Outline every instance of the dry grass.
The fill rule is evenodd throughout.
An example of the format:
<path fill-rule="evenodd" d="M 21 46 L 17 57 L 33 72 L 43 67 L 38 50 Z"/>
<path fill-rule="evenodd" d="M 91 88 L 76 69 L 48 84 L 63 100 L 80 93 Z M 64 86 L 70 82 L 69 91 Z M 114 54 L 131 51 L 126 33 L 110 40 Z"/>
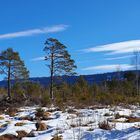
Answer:
<path fill-rule="evenodd" d="M 104 121 L 102 122 L 101 122 L 98 124 L 100 129 L 109 130 L 110 130 L 114 127 L 110 125 L 108 121 Z"/>
<path fill-rule="evenodd" d="M 15 116 L 18 111 L 18 109 L 16 108 L 8 108 L 5 113 L 10 116 L 13 117 Z"/>
<path fill-rule="evenodd" d="M 140 116 L 139 118 L 137 117 L 128 116 L 124 115 L 120 115 L 118 112 L 116 115 L 115 113 L 115 119 L 113 120 L 112 118 L 110 121 L 110 119 L 107 121 L 114 122 L 118 122 L 129 123 L 140 122 Z M 120 119 L 121 118 L 125 118 L 127 119 L 123 121 L 119 120 L 115 120 L 117 119 Z"/>
<path fill-rule="evenodd" d="M 26 124 L 22 122 L 18 122 L 14 125 L 17 126 L 22 126 Z"/>
<path fill-rule="evenodd" d="M 35 115 L 36 117 L 36 119 L 45 120 L 47 120 L 51 115 L 51 113 L 50 112 L 46 112 L 42 109 L 40 108 L 35 111 L 37 111 Z"/>
<path fill-rule="evenodd" d="M 127 121 L 125 121 L 129 123 L 140 122 L 140 118 L 134 117 L 127 117 Z"/>
<path fill-rule="evenodd" d="M 56 135 L 55 134 L 51 140 L 62 140 L 62 136 Z"/>
<path fill-rule="evenodd" d="M 118 122 L 122 123 L 125 123 L 126 121 L 121 120 L 109 119 L 108 120 L 109 122 L 120 123 Z"/>
<path fill-rule="evenodd" d="M 0 120 L 4 120 L 4 117 L 2 116 L 0 116 Z"/>
<path fill-rule="evenodd" d="M 25 137 L 29 134 L 27 132 L 23 131 L 16 131 L 18 134 L 18 138 L 21 139 L 24 137 Z"/>

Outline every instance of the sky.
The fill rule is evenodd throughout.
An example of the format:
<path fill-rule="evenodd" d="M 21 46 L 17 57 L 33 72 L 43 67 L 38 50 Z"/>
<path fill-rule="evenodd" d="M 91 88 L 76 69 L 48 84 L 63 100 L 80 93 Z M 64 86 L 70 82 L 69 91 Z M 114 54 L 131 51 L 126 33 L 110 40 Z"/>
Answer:
<path fill-rule="evenodd" d="M 19 0 L 1 0 L 0 3 L 0 52 L 7 49 L 7 48 L 12 47 L 16 51 L 18 51 L 21 57 L 24 61 L 27 68 L 30 72 L 30 77 L 36 77 L 49 76 L 49 71 L 45 64 L 47 63 L 41 59 L 45 56 L 45 52 L 43 52 L 44 42 L 50 37 L 58 39 L 62 43 L 67 46 L 68 51 L 71 55 L 72 59 L 74 59 L 77 66 L 76 72 L 80 75 L 81 74 L 91 74 L 109 72 L 115 71 L 119 68 L 121 70 L 125 70 L 133 68 L 130 64 L 133 56 L 133 51 L 140 50 L 140 0 Z"/>

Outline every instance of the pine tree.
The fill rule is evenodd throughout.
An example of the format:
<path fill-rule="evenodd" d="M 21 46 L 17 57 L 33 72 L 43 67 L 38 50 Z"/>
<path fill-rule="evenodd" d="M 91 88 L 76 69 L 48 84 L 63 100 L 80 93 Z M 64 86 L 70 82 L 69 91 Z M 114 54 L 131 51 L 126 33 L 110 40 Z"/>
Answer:
<path fill-rule="evenodd" d="M 54 76 L 69 75 L 67 76 L 77 74 L 73 71 L 76 69 L 76 65 L 74 64 L 75 62 L 72 58 L 71 60 L 71 56 L 66 49 L 66 46 L 61 43 L 56 39 L 52 38 L 50 38 L 46 40 L 45 45 L 44 51 L 46 52 L 45 60 L 50 62 L 47 66 L 49 67 L 50 71 L 50 97 L 53 101 L 54 97 L 53 92 L 54 79 Z"/>
<path fill-rule="evenodd" d="M 18 52 L 14 52 L 12 48 L 8 48 L 7 50 L 1 52 L 0 55 L 0 74 L 6 75 L 5 76 L 5 77 L 7 81 L 7 93 L 9 98 L 11 98 L 11 80 L 16 79 L 27 79 L 29 76 L 29 72 L 26 68 L 24 64 L 24 61 L 21 60 Z"/>

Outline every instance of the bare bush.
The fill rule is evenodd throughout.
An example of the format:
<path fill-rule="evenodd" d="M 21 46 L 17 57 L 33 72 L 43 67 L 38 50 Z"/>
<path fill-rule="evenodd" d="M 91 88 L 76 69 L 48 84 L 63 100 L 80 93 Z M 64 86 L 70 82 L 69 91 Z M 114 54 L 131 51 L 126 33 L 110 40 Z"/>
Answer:
<path fill-rule="evenodd" d="M 101 122 L 98 124 L 100 129 L 109 130 L 110 130 L 114 127 L 110 125 L 108 121 L 104 121 L 102 122 Z"/>

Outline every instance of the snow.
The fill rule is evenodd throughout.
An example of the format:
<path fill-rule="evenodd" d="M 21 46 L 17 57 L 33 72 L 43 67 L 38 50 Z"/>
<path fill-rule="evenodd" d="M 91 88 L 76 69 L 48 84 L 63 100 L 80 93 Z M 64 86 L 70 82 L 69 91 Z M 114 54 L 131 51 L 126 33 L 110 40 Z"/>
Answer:
<path fill-rule="evenodd" d="M 116 120 L 114 116 L 118 113 L 119 115 L 126 116 L 131 116 L 140 117 L 140 107 L 136 106 L 133 106 L 129 108 L 126 108 L 119 106 L 116 107 L 111 107 L 99 109 L 74 109 L 76 113 L 71 113 L 59 111 L 55 111 L 51 112 L 51 115 L 48 120 L 42 120 L 42 122 L 46 124 L 48 127 L 48 129 L 44 131 L 36 131 L 36 129 L 35 125 L 36 121 L 20 120 L 21 117 L 30 116 L 35 117 L 35 112 L 38 107 L 28 107 L 20 108 L 18 113 L 17 113 L 15 117 L 11 117 L 8 115 L 2 114 L 1 117 L 5 118 L 0 120 L 0 126 L 4 124 L 7 124 L 7 126 L 0 128 L 0 135 L 9 134 L 18 135 L 16 131 L 24 130 L 28 133 L 33 132 L 35 136 L 36 137 L 25 137 L 21 139 L 24 140 L 51 140 L 55 134 L 61 135 L 63 140 L 140 140 L 140 132 L 139 125 L 140 127 L 140 122 L 129 123 L 125 121 L 128 119 L 124 117 L 117 119 Z M 108 124 L 115 126 L 110 130 L 104 130 L 99 128 L 99 122 L 103 122 L 109 119 L 115 119 L 114 123 L 113 121 Z M 15 124 L 21 122 L 25 124 L 22 126 L 15 126 Z M 46 107 L 42 107 L 45 111 L 49 111 L 50 110 Z M 107 115 L 104 114 L 109 114 Z"/>
<path fill-rule="evenodd" d="M 92 132 L 84 132 L 81 138 L 81 140 L 95 140 L 93 139 L 100 140 L 134 140 L 138 139 L 136 140 L 140 139 L 140 135 L 139 130 L 138 130 L 135 128 L 128 128 L 130 129 L 125 129 L 121 131 L 119 130 L 114 130 L 108 131 L 107 129 L 107 131 L 99 129 L 97 129 Z"/>

